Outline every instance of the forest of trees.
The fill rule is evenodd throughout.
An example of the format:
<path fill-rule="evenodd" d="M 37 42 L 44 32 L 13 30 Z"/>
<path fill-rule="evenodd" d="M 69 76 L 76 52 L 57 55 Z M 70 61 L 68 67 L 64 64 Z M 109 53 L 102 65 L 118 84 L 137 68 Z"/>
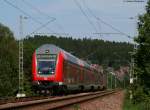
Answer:
<path fill-rule="evenodd" d="M 31 71 L 31 67 L 32 55 L 35 49 L 39 47 L 39 46 L 43 44 L 50 43 L 54 44 L 64 49 L 74 55 L 82 59 L 87 61 L 87 62 L 101 65 L 104 67 L 114 67 L 112 68 L 117 69 L 122 65 L 129 65 L 130 58 L 129 51 L 132 51 L 133 47 L 131 44 L 123 42 L 115 42 L 105 41 L 97 39 L 89 39 L 85 38 L 81 39 L 75 39 L 71 37 L 66 37 L 46 36 L 42 36 L 36 35 L 33 37 L 27 36 L 24 40 L 24 66 L 25 86 L 25 90 L 27 95 L 30 95 L 31 91 L 30 92 L 31 86 L 31 78 L 32 80 Z M 4 26 L 5 25 L 0 24 L 0 74 L 0 97 L 5 96 L 12 96 L 16 95 L 18 88 L 18 41 L 14 38 L 13 34 L 8 27 Z"/>
<path fill-rule="evenodd" d="M 134 54 L 135 62 L 136 65 L 134 77 L 136 78 L 136 82 L 134 84 L 132 88 L 134 92 L 134 101 L 138 103 L 146 102 L 147 103 L 150 105 L 150 0 L 149 0 L 146 7 L 146 13 L 140 16 L 139 17 L 138 28 L 139 34 L 135 40 L 138 44 L 138 45 L 137 51 L 135 51 L 135 56 Z"/>

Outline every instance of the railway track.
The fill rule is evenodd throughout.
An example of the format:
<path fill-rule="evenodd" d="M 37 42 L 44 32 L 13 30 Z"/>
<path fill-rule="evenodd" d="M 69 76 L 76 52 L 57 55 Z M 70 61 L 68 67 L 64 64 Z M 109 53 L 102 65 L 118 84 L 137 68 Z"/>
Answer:
<path fill-rule="evenodd" d="M 99 97 L 105 96 L 113 93 L 119 90 L 115 90 L 109 91 L 111 90 L 107 91 L 109 90 L 105 91 L 93 92 L 88 93 L 84 93 L 73 95 L 64 96 L 60 97 L 45 99 L 30 101 L 23 102 L 9 103 L 1 105 L 0 106 L 0 110 L 8 110 L 12 109 L 19 110 L 50 110 L 59 109 L 63 107 L 64 107 L 78 103 L 93 99 Z"/>
<path fill-rule="evenodd" d="M 31 101 L 35 100 L 39 100 L 51 98 L 56 97 L 54 96 L 33 96 L 29 97 L 25 97 L 19 98 L 14 97 L 0 98 L 0 105 L 3 105 L 7 103 L 16 103 L 19 102 L 17 103 L 22 102 Z"/>

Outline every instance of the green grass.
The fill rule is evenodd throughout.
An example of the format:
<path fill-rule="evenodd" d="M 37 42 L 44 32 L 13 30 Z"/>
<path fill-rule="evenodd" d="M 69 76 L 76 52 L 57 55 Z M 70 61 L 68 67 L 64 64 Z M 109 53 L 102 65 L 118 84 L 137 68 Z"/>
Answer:
<path fill-rule="evenodd" d="M 129 96 L 126 91 L 126 95 L 124 101 L 123 110 L 150 110 L 150 105 L 145 103 L 140 103 L 134 104 L 129 98 Z"/>
<path fill-rule="evenodd" d="M 74 109 L 72 110 L 80 110 L 80 105 L 76 104 L 74 104 L 73 107 Z"/>
<path fill-rule="evenodd" d="M 126 98 L 124 102 L 123 110 L 142 110 L 144 109 L 140 109 L 140 105 L 133 104 L 130 99 L 128 99 Z"/>

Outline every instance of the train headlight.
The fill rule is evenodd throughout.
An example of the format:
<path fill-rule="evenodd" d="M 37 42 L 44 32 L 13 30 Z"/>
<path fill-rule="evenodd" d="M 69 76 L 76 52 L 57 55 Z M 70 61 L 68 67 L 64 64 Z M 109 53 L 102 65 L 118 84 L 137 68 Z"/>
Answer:
<path fill-rule="evenodd" d="M 41 82 L 37 81 L 37 84 L 40 85 L 40 83 Z"/>
<path fill-rule="evenodd" d="M 63 85 L 63 82 L 59 82 L 59 85 Z"/>
<path fill-rule="evenodd" d="M 39 71 L 37 72 L 40 74 L 43 72 Z"/>
<path fill-rule="evenodd" d="M 33 84 L 36 85 L 40 85 L 40 82 L 38 81 L 34 81 Z"/>

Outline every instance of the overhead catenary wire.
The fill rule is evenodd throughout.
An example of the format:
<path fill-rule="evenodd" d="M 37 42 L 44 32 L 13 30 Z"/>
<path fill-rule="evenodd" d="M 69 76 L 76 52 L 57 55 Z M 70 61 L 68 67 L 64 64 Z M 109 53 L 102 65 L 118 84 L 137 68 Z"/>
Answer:
<path fill-rule="evenodd" d="M 96 23 L 99 29 L 100 32 L 101 30 L 101 24 L 98 22 Z M 83 4 L 87 10 L 88 12 L 87 6 L 85 2 L 85 1 L 82 0 Z"/>
<path fill-rule="evenodd" d="M 96 34 L 101 34 L 99 35 L 104 34 L 114 34 L 123 35 L 131 39 L 134 39 L 132 37 L 125 33 L 119 30 L 110 24 L 104 21 L 95 15 L 92 11 L 88 6 L 85 1 L 86 0 L 83 0 L 83 3 L 85 7 L 86 7 L 88 11 L 96 20 L 101 22 L 112 29 L 116 31 L 118 33 L 93 33 Z M 92 53 L 84 57 L 85 59 L 89 59 L 87 58 L 89 57 L 96 53 L 97 51 L 98 50 L 94 50 Z M 99 26 L 100 26 L 99 22 L 98 25 Z"/>
<path fill-rule="evenodd" d="M 51 22 L 53 21 L 51 20 L 49 21 L 37 28 L 32 32 L 27 35 L 30 35 L 35 34 L 35 33 L 44 27 Z"/>
<path fill-rule="evenodd" d="M 39 9 L 31 4 L 32 3 L 27 2 L 27 0 L 22 0 L 22 2 L 37 12 L 41 15 L 45 16 L 50 19 L 55 20 L 57 19 L 54 17 L 52 17 L 43 12 Z"/>
<path fill-rule="evenodd" d="M 88 16 L 84 11 L 82 7 L 78 1 L 77 0 L 73 0 L 82 13 L 86 18 L 89 23 L 94 29 L 97 33 L 97 29 L 94 24 L 89 18 Z"/>
<path fill-rule="evenodd" d="M 92 16 L 97 20 L 101 22 L 115 31 L 118 32 L 123 35 L 129 38 L 129 39 L 133 39 L 131 36 L 121 31 L 115 27 L 110 24 L 106 22 L 100 18 L 96 16 L 86 3 L 85 0 L 83 0 L 84 5 Z"/>
<path fill-rule="evenodd" d="M 39 9 L 30 3 L 26 1 L 28 0 L 22 0 L 22 2 L 34 10 L 41 15 L 42 15 L 48 18 L 48 19 L 52 19 L 52 21 L 57 21 L 55 22 L 57 26 L 61 31 L 65 33 L 63 28 L 59 22 L 58 24 L 58 22 L 56 19 L 55 17 L 52 17 L 47 14 L 43 12 Z M 49 23 L 50 23 L 50 22 L 49 21 Z"/>
<path fill-rule="evenodd" d="M 57 35 L 58 33 L 36 33 L 38 32 L 32 34 L 41 35 L 45 35 L 43 34 L 50 35 Z M 60 33 L 59 34 L 68 35 L 67 33 L 66 33 Z"/>
<path fill-rule="evenodd" d="M 43 23 L 36 19 L 26 12 L 17 6 L 7 0 L 3 0 L 4 2 L 16 9 L 25 15 L 32 20 L 38 24 L 43 25 Z M 52 32 L 55 33 L 55 32 L 50 29 L 51 28 L 45 27 L 47 26 L 47 24 L 44 28 L 48 29 L 47 30 Z"/>
<path fill-rule="evenodd" d="M 122 35 L 122 33 L 118 33 L 106 32 L 102 32 L 100 33 L 92 33 L 95 34 L 99 34 L 112 35 Z"/>
<path fill-rule="evenodd" d="M 137 3 L 146 2 L 143 0 L 123 0 L 123 2 L 130 2 Z"/>

